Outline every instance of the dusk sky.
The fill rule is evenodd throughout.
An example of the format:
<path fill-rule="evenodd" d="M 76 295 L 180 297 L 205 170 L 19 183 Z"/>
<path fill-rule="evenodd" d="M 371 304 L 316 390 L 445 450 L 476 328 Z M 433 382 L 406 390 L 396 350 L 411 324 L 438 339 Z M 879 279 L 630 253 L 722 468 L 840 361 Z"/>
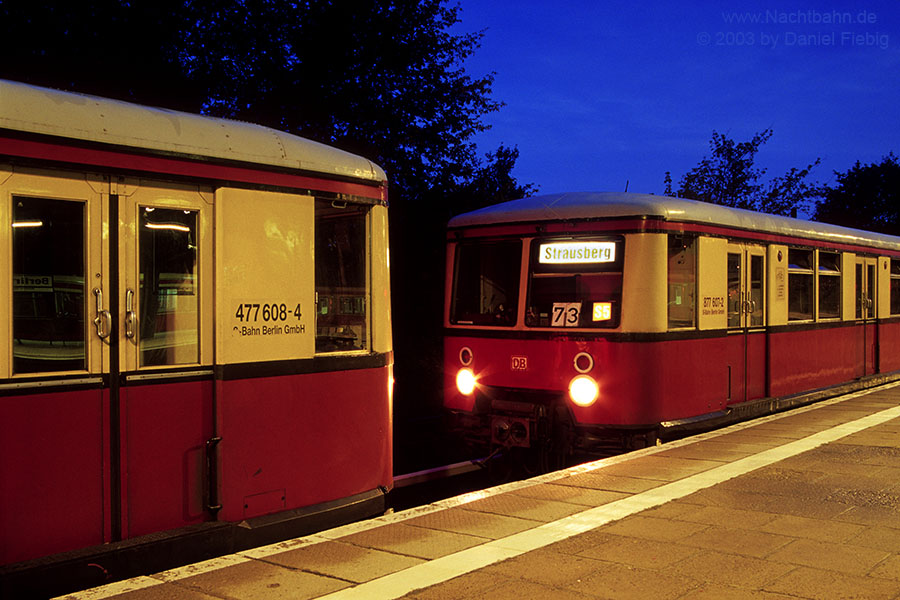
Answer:
<path fill-rule="evenodd" d="M 523 183 L 536 183 L 542 194 L 563 191 L 621 191 L 629 181 L 629 191 L 662 194 L 664 171 L 671 170 L 676 188 L 681 176 L 709 153 L 709 142 L 713 129 L 741 142 L 770 127 L 775 133 L 757 156 L 757 166 L 768 168 L 766 179 L 822 158 L 812 177 L 822 183 L 834 183 L 833 171 L 845 172 L 858 160 L 865 164 L 878 161 L 889 152 L 900 152 L 900 2 L 781 3 L 729 3 L 619 2 L 518 0 L 514 2 L 461 1 L 459 32 L 486 31 L 480 49 L 465 64 L 472 76 L 495 71 L 494 99 L 507 104 L 500 112 L 487 116 L 492 129 L 477 139 L 481 155 L 503 144 L 519 147 L 520 155 L 514 175 Z"/>

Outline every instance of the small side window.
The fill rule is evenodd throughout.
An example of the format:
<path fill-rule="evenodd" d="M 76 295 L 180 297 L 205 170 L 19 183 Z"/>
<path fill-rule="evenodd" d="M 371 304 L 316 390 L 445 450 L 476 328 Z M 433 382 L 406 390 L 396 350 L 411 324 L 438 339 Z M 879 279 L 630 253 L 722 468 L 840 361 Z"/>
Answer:
<path fill-rule="evenodd" d="M 813 312 L 814 292 L 813 250 L 791 248 L 788 252 L 788 321 L 810 320 L 814 318 Z"/>
<path fill-rule="evenodd" d="M 315 285 L 317 302 L 316 311 L 316 352 L 329 352 L 363 350 L 368 349 L 368 308 L 369 304 L 367 234 L 367 207 L 346 205 L 317 200 L 315 207 Z"/>
<path fill-rule="evenodd" d="M 667 308 L 668 320 L 669 329 L 694 327 L 696 323 L 696 266 L 697 262 L 696 237 L 670 234 L 668 238 L 667 284 L 668 290 Z"/>
<path fill-rule="evenodd" d="M 890 311 L 891 315 L 900 315 L 900 259 L 891 259 L 890 268 Z"/>
<path fill-rule="evenodd" d="M 842 286 L 841 281 L 840 254 L 820 251 L 817 275 L 819 298 L 818 306 L 820 319 L 837 319 L 841 317 L 841 294 Z"/>

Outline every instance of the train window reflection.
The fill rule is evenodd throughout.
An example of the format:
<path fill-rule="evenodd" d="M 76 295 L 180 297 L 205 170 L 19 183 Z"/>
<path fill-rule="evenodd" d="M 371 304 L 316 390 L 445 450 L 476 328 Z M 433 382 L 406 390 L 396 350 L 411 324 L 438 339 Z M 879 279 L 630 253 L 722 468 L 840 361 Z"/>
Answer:
<path fill-rule="evenodd" d="M 86 369 L 85 337 L 84 230 L 84 204 L 77 202 L 37 198 L 14 197 L 12 232 L 13 300 L 13 372 L 28 373 Z"/>
<path fill-rule="evenodd" d="M 890 264 L 890 311 L 891 315 L 896 315 L 900 314 L 900 260 L 896 259 L 891 259 Z"/>
<path fill-rule="evenodd" d="M 668 235 L 668 298 L 667 302 L 668 310 L 668 328 L 680 328 L 693 327 L 695 323 L 696 258 L 696 238 L 692 236 L 676 235 Z"/>
<path fill-rule="evenodd" d="M 140 337 L 140 366 L 154 366 L 199 363 L 198 342 L 198 305 L 196 212 L 190 211 L 144 207 L 140 212 L 140 224 L 138 237 L 140 278 Z"/>
<path fill-rule="evenodd" d="M 497 326 L 514 326 L 517 321 L 516 314 L 519 295 L 519 282 L 522 248 L 521 240 L 495 242 L 467 243 L 458 245 L 456 251 L 455 266 L 450 318 L 451 323 Z"/>
<path fill-rule="evenodd" d="M 818 268 L 819 314 L 819 319 L 836 319 L 841 317 L 841 295 L 842 291 L 840 261 L 840 254 L 820 251 Z"/>
<path fill-rule="evenodd" d="M 813 320 L 813 315 L 814 282 L 813 277 L 813 250 L 790 248 L 788 252 L 788 320 Z"/>
<path fill-rule="evenodd" d="M 614 243 L 614 250 L 598 262 L 587 262 L 580 259 L 569 262 L 544 263 L 539 260 L 540 249 L 547 246 L 547 241 L 532 241 L 531 273 L 530 277 L 525 324 L 529 327 L 545 327 L 614 328 L 619 325 L 621 308 L 622 272 L 624 244 L 620 238 L 610 239 L 581 239 L 577 242 L 589 242 Z"/>
<path fill-rule="evenodd" d="M 315 285 L 317 302 L 316 327 L 316 352 L 327 352 L 365 350 L 368 346 L 367 221 L 368 207 L 339 204 L 326 201 L 317 201 L 315 207 Z"/>

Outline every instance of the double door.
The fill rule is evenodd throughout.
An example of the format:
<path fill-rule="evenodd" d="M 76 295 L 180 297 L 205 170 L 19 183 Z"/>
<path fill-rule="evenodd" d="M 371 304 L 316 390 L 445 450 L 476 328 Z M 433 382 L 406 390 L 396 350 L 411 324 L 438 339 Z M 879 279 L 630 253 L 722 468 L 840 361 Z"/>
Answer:
<path fill-rule="evenodd" d="M 45 172 L 8 172 L 0 180 L 0 216 L 6 223 L 6 241 L 11 255 L 0 271 L 11 294 L 0 301 L 4 318 L 0 331 L 11 342 L 0 368 L 0 447 L 0 492 L 3 498 L 0 516 L 0 562 L 10 562 L 192 524 L 207 519 L 204 443 L 213 436 L 211 315 L 212 195 L 189 188 L 136 181 L 115 183 L 103 177 L 75 176 Z"/>
<path fill-rule="evenodd" d="M 877 259 L 873 257 L 866 257 L 856 256 L 855 261 L 855 277 L 854 316 L 856 320 L 858 333 L 856 337 L 858 349 L 856 353 L 858 362 L 856 370 L 858 376 L 871 375 L 879 371 L 878 358 L 878 330 L 876 322 L 877 310 Z"/>
<path fill-rule="evenodd" d="M 729 244 L 727 254 L 727 307 L 729 380 L 728 385 L 728 403 L 738 403 L 766 396 L 766 338 L 765 247 L 743 244 Z"/>

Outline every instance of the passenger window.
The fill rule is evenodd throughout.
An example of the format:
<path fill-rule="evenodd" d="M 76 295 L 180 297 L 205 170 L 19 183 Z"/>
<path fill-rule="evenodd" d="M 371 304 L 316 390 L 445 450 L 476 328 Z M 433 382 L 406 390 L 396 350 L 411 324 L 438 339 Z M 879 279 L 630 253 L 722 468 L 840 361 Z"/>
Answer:
<path fill-rule="evenodd" d="M 518 240 L 460 243 L 456 249 L 454 278 L 449 320 L 454 324 L 463 324 L 497 326 L 514 326 L 517 321 L 516 314 L 518 307 L 520 267 L 522 258 L 522 242 Z"/>
<path fill-rule="evenodd" d="M 193 211 L 144 207 L 140 211 L 140 223 L 138 237 L 139 257 L 140 367 L 198 363 L 199 359 L 198 333 L 199 329 L 197 265 L 197 213 Z"/>
<path fill-rule="evenodd" d="M 545 327 L 616 328 L 620 322 L 623 269 L 624 242 L 619 238 L 574 238 L 555 240 L 536 240 L 532 241 L 531 270 L 525 325 L 531 327 Z"/>
<path fill-rule="evenodd" d="M 368 348 L 368 324 L 367 221 L 368 207 L 317 200 L 315 206 L 315 274 L 316 304 L 316 352 L 329 352 L 363 350 Z"/>
<path fill-rule="evenodd" d="M 37 198 L 14 197 L 12 229 L 13 305 L 13 373 L 53 372 L 86 369 L 85 329 L 85 255 L 84 204 L 79 202 Z"/>
<path fill-rule="evenodd" d="M 840 254 L 820 251 L 818 267 L 819 319 L 836 319 L 841 317 L 841 295 L 842 289 L 840 263 Z"/>
<path fill-rule="evenodd" d="M 900 260 L 896 259 L 891 259 L 890 266 L 890 311 L 891 315 L 900 315 Z"/>
<path fill-rule="evenodd" d="M 788 254 L 788 320 L 810 320 L 814 319 L 813 312 L 814 284 L 813 275 L 813 250 L 789 249 Z"/>
<path fill-rule="evenodd" d="M 695 312 L 696 268 L 696 237 L 679 235 L 668 235 L 668 325 L 669 329 L 691 327 L 695 325 Z"/>

